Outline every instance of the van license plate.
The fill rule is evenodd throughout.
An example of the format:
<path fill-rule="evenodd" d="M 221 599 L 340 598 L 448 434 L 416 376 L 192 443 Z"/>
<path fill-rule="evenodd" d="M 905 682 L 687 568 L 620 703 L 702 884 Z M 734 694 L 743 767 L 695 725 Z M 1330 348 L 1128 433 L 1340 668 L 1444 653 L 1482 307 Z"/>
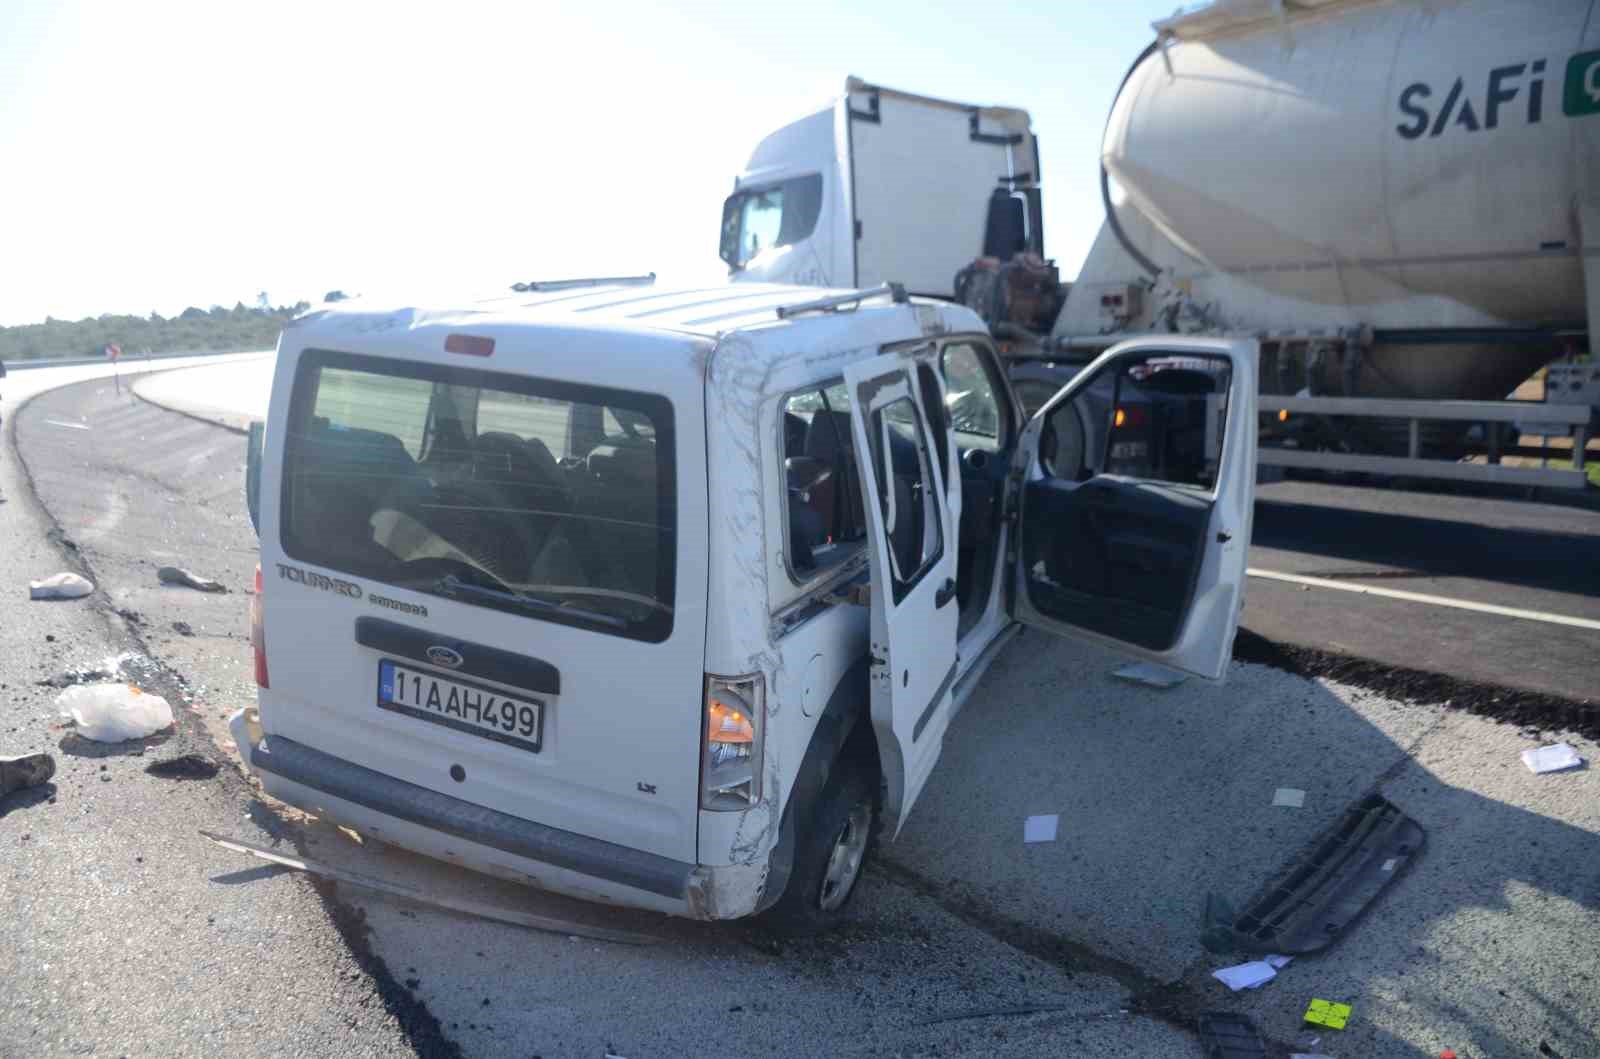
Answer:
<path fill-rule="evenodd" d="M 413 668 L 389 659 L 379 661 L 377 707 L 533 752 L 541 750 L 544 702 L 537 699 L 506 694 L 498 690 Z"/>

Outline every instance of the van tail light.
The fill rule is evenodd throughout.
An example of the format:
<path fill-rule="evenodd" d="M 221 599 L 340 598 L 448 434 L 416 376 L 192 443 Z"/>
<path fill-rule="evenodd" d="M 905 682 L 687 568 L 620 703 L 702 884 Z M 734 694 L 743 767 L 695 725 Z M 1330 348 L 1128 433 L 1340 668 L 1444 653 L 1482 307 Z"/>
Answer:
<path fill-rule="evenodd" d="M 760 801 L 763 760 L 763 724 L 765 701 L 765 679 L 758 673 L 729 678 L 706 675 L 703 720 L 702 777 L 701 808 L 715 811 L 735 811 L 749 808 Z"/>
<path fill-rule="evenodd" d="M 260 688 L 270 688 L 264 642 L 262 600 L 263 578 L 261 567 L 258 563 L 254 577 L 254 590 L 249 609 L 250 625 L 250 637 L 254 654 L 254 670 L 256 682 Z"/>

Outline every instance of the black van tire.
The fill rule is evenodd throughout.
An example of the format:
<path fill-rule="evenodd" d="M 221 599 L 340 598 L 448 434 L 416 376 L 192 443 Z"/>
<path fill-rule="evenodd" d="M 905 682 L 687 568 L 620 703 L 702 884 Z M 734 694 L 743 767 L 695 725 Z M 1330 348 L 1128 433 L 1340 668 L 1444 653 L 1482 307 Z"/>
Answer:
<path fill-rule="evenodd" d="M 837 762 L 797 834 L 794 865 L 783 895 L 761 917 L 763 925 L 785 937 L 808 937 L 827 931 L 841 922 L 875 846 L 879 821 L 879 799 L 875 773 L 847 756 Z M 841 852 L 845 861 L 855 861 L 841 894 L 835 852 L 843 843 L 849 850 Z"/>

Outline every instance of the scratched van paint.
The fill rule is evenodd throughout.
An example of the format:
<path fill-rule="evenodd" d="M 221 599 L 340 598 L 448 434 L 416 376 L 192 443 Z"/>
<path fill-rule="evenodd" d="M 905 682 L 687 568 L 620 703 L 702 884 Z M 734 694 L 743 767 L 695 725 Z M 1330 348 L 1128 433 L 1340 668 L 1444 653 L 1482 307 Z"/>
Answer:
<path fill-rule="evenodd" d="M 265 429 L 253 429 L 248 490 L 263 562 L 251 615 L 259 701 L 230 722 L 245 763 L 273 796 L 405 848 L 570 895 L 710 920 L 763 913 L 783 930 L 815 931 L 841 916 L 876 838 L 895 838 L 939 758 L 952 719 L 1007 641 L 1022 627 L 1104 643 L 1214 681 L 1224 674 L 1239 611 L 1254 488 L 1255 343 L 1173 336 L 1120 344 L 1095 361 L 1030 419 L 1023 415 L 979 318 L 961 306 L 910 299 L 894 287 L 854 292 L 757 285 L 683 290 L 580 280 L 467 307 L 373 309 L 354 303 L 303 317 L 283 332 Z M 1061 724 L 1074 724 L 1070 689 L 1061 689 Z M 1133 391 L 1163 399 L 1119 406 Z"/>

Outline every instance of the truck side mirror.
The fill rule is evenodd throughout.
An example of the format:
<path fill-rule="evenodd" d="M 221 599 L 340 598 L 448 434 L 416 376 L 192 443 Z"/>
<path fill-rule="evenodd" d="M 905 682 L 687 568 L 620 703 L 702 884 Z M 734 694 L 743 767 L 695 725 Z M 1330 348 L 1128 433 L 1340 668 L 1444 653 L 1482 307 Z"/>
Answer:
<path fill-rule="evenodd" d="M 264 445 L 264 423 L 259 421 L 249 423 L 247 442 L 247 461 L 245 487 L 247 510 L 258 537 L 260 533 L 259 520 L 261 464 Z"/>
<path fill-rule="evenodd" d="M 740 193 L 736 193 L 727 198 L 724 202 L 719 251 L 719 256 L 732 269 L 738 270 L 740 257 L 741 217 L 743 204 L 748 196 Z"/>

